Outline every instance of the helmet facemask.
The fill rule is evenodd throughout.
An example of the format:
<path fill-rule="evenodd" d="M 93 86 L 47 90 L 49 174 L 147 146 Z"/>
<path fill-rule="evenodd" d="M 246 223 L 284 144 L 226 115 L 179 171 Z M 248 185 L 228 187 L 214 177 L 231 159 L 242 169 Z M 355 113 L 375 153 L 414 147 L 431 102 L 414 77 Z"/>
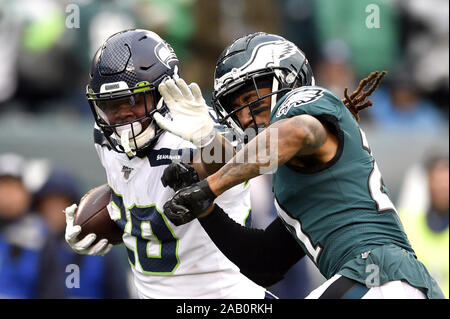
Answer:
<path fill-rule="evenodd" d="M 265 107 L 260 108 L 261 101 L 270 97 L 270 112 L 272 111 L 278 100 L 288 92 L 297 86 L 298 80 L 297 75 L 287 68 L 278 67 L 280 68 L 269 68 L 252 72 L 246 73 L 227 83 L 222 88 L 222 90 L 215 90 L 213 97 L 212 103 L 221 124 L 224 124 L 232 128 L 240 142 L 247 143 L 262 130 L 265 129 L 265 125 L 256 121 L 255 115 L 261 112 L 266 111 Z M 239 120 L 238 113 L 247 108 L 252 119 L 252 123 L 246 130 Z M 253 91 L 256 93 L 256 97 L 237 107 L 233 103 L 235 99 L 244 94 Z M 260 91 L 265 88 L 270 89 L 270 93 L 264 93 Z"/>
<path fill-rule="evenodd" d="M 252 105 L 255 106 L 262 99 L 270 97 L 270 107 L 272 112 L 278 102 L 284 95 L 297 87 L 310 85 L 314 85 L 314 79 L 311 68 L 303 52 L 293 43 L 277 35 L 260 32 L 256 32 L 241 37 L 233 41 L 229 46 L 224 49 L 217 62 L 214 74 L 214 90 L 212 104 L 218 114 L 219 121 L 229 126 L 238 136 L 243 134 L 242 126 L 236 117 L 238 109 L 243 109 L 247 107 L 256 127 L 254 112 L 252 112 Z M 249 86 L 257 92 L 257 99 L 253 101 L 246 101 L 247 96 L 243 95 L 236 103 L 241 104 L 235 110 L 226 98 L 230 93 L 235 92 L 244 84 Z M 265 89 L 264 94 L 260 94 L 257 83 L 264 78 L 269 78 L 269 84 L 265 84 L 270 90 L 269 95 Z M 248 128 L 249 117 L 244 113 L 241 117 L 245 121 L 244 125 Z M 266 116 L 260 115 L 260 120 Z M 267 119 L 264 124 L 268 124 Z"/>
<path fill-rule="evenodd" d="M 125 82 L 119 82 L 102 85 L 99 93 L 93 93 L 91 89 L 87 88 L 87 98 L 97 124 L 104 133 L 114 150 L 121 153 L 126 153 L 129 157 L 133 157 L 140 151 L 149 146 L 158 134 L 159 130 L 153 118 L 153 114 L 162 106 L 162 100 L 158 92 L 154 86 L 148 83 L 142 83 L 132 88 L 128 88 Z M 123 120 L 117 121 L 117 113 L 123 107 L 128 107 L 128 112 L 132 112 L 134 116 L 128 116 Z M 138 109 L 131 111 L 133 107 L 140 107 Z M 157 106 L 154 105 L 157 100 L 159 102 Z M 111 86 L 115 89 L 108 90 Z M 137 112 L 139 116 L 135 115 Z"/>

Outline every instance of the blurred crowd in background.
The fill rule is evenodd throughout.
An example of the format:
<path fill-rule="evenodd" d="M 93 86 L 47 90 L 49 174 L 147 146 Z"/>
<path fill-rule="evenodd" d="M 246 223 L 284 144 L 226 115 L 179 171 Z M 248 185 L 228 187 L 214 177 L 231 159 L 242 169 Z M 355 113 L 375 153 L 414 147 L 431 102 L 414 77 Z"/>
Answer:
<path fill-rule="evenodd" d="M 84 94 L 91 58 L 103 41 L 115 32 L 130 28 L 142 28 L 154 31 L 172 45 L 180 60 L 182 77 L 188 82 L 198 82 L 207 101 L 211 98 L 215 62 L 225 46 L 238 37 L 251 32 L 262 31 L 281 35 L 298 45 L 309 59 L 318 85 L 326 87 L 342 98 L 346 86 L 352 93 L 361 79 L 373 71 L 387 70 L 388 74 L 372 96 L 373 106 L 361 113 L 361 126 L 365 131 L 414 249 L 438 281 L 448 299 L 449 263 L 448 213 L 449 209 L 448 131 L 449 89 L 449 4 L 447 0 L 134 0 L 127 1 L 108 0 L 0 0 L 0 298 L 134 298 L 124 248 L 116 247 L 106 257 L 87 257 L 72 253 L 63 238 L 65 223 L 63 209 L 79 199 L 87 190 L 105 182 L 105 173 L 96 158 L 92 136 L 93 119 Z M 304 260 L 289 271 L 285 280 L 271 288 L 281 298 L 302 298 L 324 280 L 309 260 Z M 275 216 L 272 201 L 270 176 L 262 176 L 252 181 L 252 219 L 255 227 L 265 227 Z M 69 264 L 79 265 L 81 278 L 79 287 L 68 286 Z"/>

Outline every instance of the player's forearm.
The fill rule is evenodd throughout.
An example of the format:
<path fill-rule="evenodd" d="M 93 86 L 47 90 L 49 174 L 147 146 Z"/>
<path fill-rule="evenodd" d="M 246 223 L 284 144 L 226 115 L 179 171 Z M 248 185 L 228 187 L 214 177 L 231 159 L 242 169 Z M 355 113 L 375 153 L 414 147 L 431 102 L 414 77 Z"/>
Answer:
<path fill-rule="evenodd" d="M 224 137 L 220 134 L 216 134 L 214 138 L 210 144 L 200 150 L 201 152 L 201 161 L 208 175 L 214 174 L 216 172 L 222 167 L 235 155 L 235 151 L 233 147 L 229 141 Z"/>
<path fill-rule="evenodd" d="M 234 186 L 262 174 L 276 170 L 276 168 L 283 165 L 299 152 L 304 145 L 304 141 L 307 134 L 304 130 L 293 129 L 294 123 L 290 120 L 283 120 L 275 123 L 259 134 L 240 151 L 224 166 L 216 173 L 208 177 L 208 183 L 214 194 L 219 195 Z"/>
<path fill-rule="evenodd" d="M 194 167 L 198 174 L 200 179 L 203 179 L 217 172 L 220 168 L 224 166 L 226 162 L 230 160 L 234 155 L 235 151 L 231 143 L 225 138 L 221 134 L 217 134 L 209 145 L 198 150 L 195 154 L 192 163 L 189 164 Z"/>
<path fill-rule="evenodd" d="M 237 223 L 228 216 L 219 206 L 215 205 L 212 214 L 204 218 L 200 218 L 199 221 L 213 242 L 224 254 L 228 258 L 239 267 L 242 273 L 255 282 L 263 286 L 270 286 L 281 280 L 289 269 L 305 255 L 304 251 L 300 247 L 279 218 L 275 219 L 265 230 L 249 228 L 243 226 Z"/>

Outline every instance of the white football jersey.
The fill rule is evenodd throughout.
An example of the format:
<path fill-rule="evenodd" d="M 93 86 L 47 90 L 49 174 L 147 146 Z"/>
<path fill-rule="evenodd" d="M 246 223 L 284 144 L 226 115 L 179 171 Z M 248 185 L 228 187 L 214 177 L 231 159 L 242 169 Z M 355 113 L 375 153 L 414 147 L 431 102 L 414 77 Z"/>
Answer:
<path fill-rule="evenodd" d="M 214 244 L 197 220 L 180 226 L 175 226 L 163 215 L 163 204 L 174 195 L 174 191 L 169 187 L 164 187 L 160 180 L 164 170 L 173 160 L 193 154 L 194 145 L 168 132 L 164 132 L 151 152 L 144 158 L 135 157 L 130 159 L 124 154 L 113 151 L 110 147 L 96 142 L 95 146 L 107 176 L 107 181 L 113 192 L 112 202 L 108 206 L 110 216 L 124 231 L 123 240 L 126 247 L 138 295 L 142 298 L 236 298 L 264 298 L 266 289 L 256 284 L 240 273 L 238 267 L 225 257 Z M 248 217 L 250 208 L 250 191 L 248 185 L 240 184 L 224 193 L 216 199 L 216 203 L 237 222 L 243 225 Z"/>

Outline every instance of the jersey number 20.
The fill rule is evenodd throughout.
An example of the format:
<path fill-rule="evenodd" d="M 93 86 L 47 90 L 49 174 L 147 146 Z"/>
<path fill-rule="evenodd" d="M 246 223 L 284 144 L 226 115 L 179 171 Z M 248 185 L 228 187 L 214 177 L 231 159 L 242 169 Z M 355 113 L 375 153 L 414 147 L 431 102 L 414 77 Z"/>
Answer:
<path fill-rule="evenodd" d="M 178 246 L 178 241 L 162 213 L 158 210 L 154 204 L 145 206 L 140 206 L 134 205 L 125 209 L 122 197 L 113 192 L 112 195 L 113 210 L 120 210 L 120 217 L 114 221 L 131 237 L 124 238 L 124 242 L 127 249 L 130 264 L 135 268 L 139 265 L 144 273 L 155 274 L 171 274 L 179 266 L 179 259 L 177 254 Z"/>

